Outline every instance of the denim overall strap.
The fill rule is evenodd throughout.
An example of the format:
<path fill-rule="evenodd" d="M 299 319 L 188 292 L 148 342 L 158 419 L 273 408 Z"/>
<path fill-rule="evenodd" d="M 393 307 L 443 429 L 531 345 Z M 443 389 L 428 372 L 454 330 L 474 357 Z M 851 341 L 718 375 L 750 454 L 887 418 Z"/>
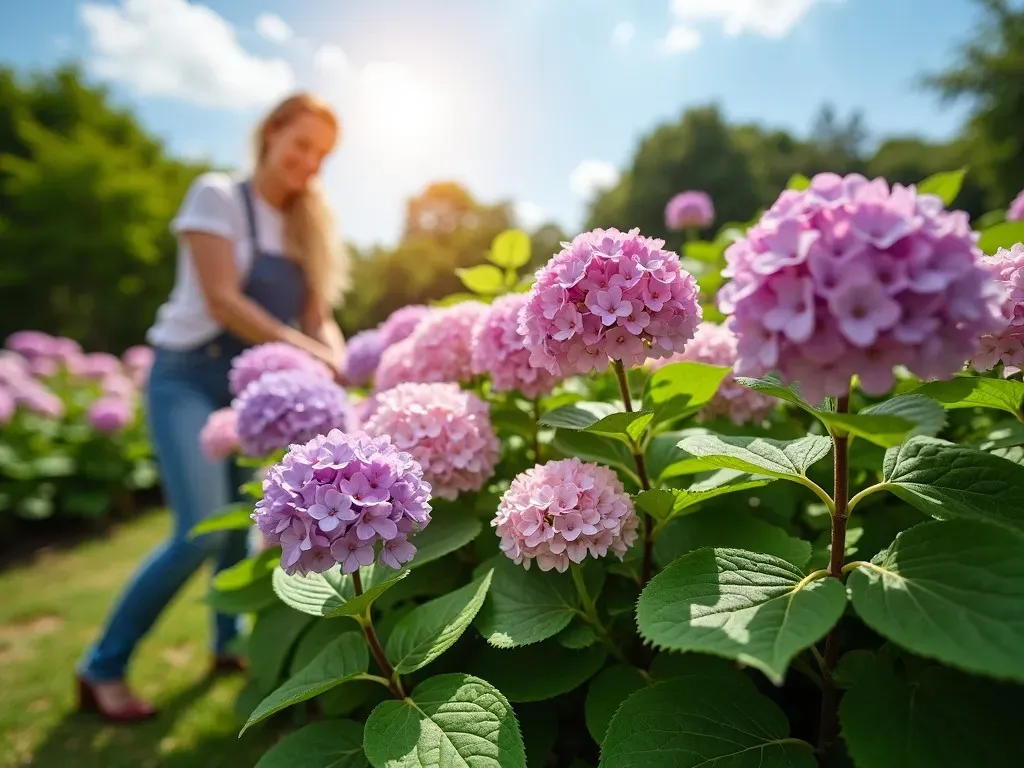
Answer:
<path fill-rule="evenodd" d="M 252 253 L 252 259 L 243 290 L 244 294 L 281 322 L 291 325 L 297 325 L 306 299 L 307 286 L 304 271 L 298 263 L 282 254 L 264 251 L 259 244 L 255 209 L 251 184 L 247 179 L 239 184 L 244 206 L 248 236 Z M 203 347 L 209 356 L 231 359 L 252 345 L 225 330 L 216 338 Z"/>

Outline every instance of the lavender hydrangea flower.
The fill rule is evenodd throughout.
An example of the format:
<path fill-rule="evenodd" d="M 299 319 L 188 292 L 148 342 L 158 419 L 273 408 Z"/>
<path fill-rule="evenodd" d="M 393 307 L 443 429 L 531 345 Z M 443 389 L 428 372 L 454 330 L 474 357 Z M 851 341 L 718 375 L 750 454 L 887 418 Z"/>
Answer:
<path fill-rule="evenodd" d="M 534 398 L 550 392 L 559 379 L 543 369 L 535 368 L 530 365 L 530 353 L 525 347 L 523 338 L 517 332 L 519 312 L 527 302 L 526 294 L 510 294 L 495 299 L 486 312 L 478 319 L 473 331 L 472 354 L 473 373 L 490 375 L 493 390 L 499 392 L 517 390 L 527 397 Z"/>
<path fill-rule="evenodd" d="M 715 215 L 713 203 L 709 195 L 703 191 L 683 191 L 671 198 L 665 207 L 665 220 L 667 228 L 674 231 L 693 229 L 705 229 L 713 223 Z"/>
<path fill-rule="evenodd" d="M 123 369 L 120 359 L 111 354 L 99 352 L 95 353 L 82 354 L 71 357 L 66 363 L 68 371 L 74 376 L 90 380 L 101 381 L 106 377 L 123 374 Z"/>
<path fill-rule="evenodd" d="M 785 383 L 799 382 L 804 394 L 814 402 L 826 395 L 837 397 L 847 394 L 852 375 L 857 375 L 865 393 L 881 396 L 893 386 L 893 366 L 902 365 L 923 379 L 952 377 L 974 353 L 979 336 L 998 328 L 1003 293 L 982 263 L 982 256 L 965 212 L 947 212 L 938 196 L 917 193 L 915 189 L 857 175 L 818 174 L 806 191 L 786 190 L 746 237 L 727 248 L 725 276 L 732 278 L 718 293 L 719 310 L 730 316 L 728 326 L 738 337 L 737 375 L 758 376 L 775 371 Z"/>
<path fill-rule="evenodd" d="M 492 430 L 488 405 L 475 395 L 462 390 L 455 383 L 403 383 L 374 397 L 373 409 L 361 427 L 370 435 L 389 435 L 397 447 L 410 453 L 423 466 L 424 476 L 431 484 L 435 495 L 447 499 L 455 499 L 460 493 L 480 490 L 492 475 L 499 457 L 500 443 Z"/>
<path fill-rule="evenodd" d="M 347 362 L 346 377 L 349 383 L 356 386 L 367 386 L 373 378 L 385 346 L 383 342 L 384 334 L 380 329 L 368 329 L 360 332 L 351 337 L 347 343 Z"/>
<path fill-rule="evenodd" d="M 1006 289 L 1006 297 L 1002 308 L 1003 320 L 1001 331 L 982 336 L 979 345 L 979 349 L 972 360 L 973 367 L 979 371 L 987 371 L 1002 361 L 1005 375 L 1011 375 L 1024 367 L 1024 244 L 1017 243 L 1009 250 L 1000 248 L 994 256 L 985 257 L 984 262 L 994 277 Z"/>
<path fill-rule="evenodd" d="M 386 348 L 407 338 L 415 331 L 420 321 L 430 313 L 431 309 L 424 305 L 407 305 L 396 310 L 379 326 L 382 348 Z"/>
<path fill-rule="evenodd" d="M 681 269 L 678 255 L 663 249 L 664 241 L 641 236 L 636 228 L 627 233 L 600 229 L 579 235 L 537 272 L 536 280 L 520 313 L 518 331 L 530 353 L 530 364 L 562 377 L 606 368 L 609 359 L 621 361 L 628 367 L 640 365 L 647 359 L 665 357 L 684 350 L 703 314 L 697 301 L 697 284 L 692 275 Z"/>
<path fill-rule="evenodd" d="M 263 482 L 263 495 L 252 516 L 267 541 L 282 545 L 281 567 L 288 573 L 324 572 L 338 563 L 346 575 L 374 562 L 375 556 L 381 565 L 397 569 L 412 559 L 417 549 L 408 538 L 430 522 L 430 484 L 424 481 L 422 468 L 411 455 L 396 448 L 387 436 L 374 438 L 361 431 L 347 434 L 336 429 L 300 445 L 292 445 L 282 461 L 271 468 Z"/>
<path fill-rule="evenodd" d="M 737 383 L 732 375 L 728 375 L 722 382 L 711 402 L 706 405 L 697 416 L 698 422 L 727 416 L 735 425 L 762 422 L 775 407 L 778 402 L 773 398 Z M 693 339 L 687 346 L 685 351 L 666 360 L 659 360 L 651 364 L 652 371 L 670 363 L 690 361 L 719 366 L 732 367 L 736 361 L 737 343 L 736 337 L 727 329 L 719 325 L 705 321 L 698 328 Z"/>
<path fill-rule="evenodd" d="M 304 373 L 306 377 L 332 381 L 333 377 L 329 368 L 324 364 L 307 353 L 289 344 L 281 342 L 271 342 L 252 347 L 244 351 L 232 360 L 229 376 L 229 388 L 231 393 L 236 396 L 242 393 L 249 384 L 269 372 L 297 370 Z"/>
<path fill-rule="evenodd" d="M 1024 190 L 1022 190 L 1011 203 L 1006 214 L 1006 219 L 1010 221 L 1017 221 L 1024 220 Z"/>
<path fill-rule="evenodd" d="M 250 383 L 234 401 L 232 407 L 238 415 L 238 436 L 243 453 L 255 457 L 267 456 L 294 443 L 303 443 L 332 429 L 342 429 L 346 426 L 348 405 L 345 391 L 332 381 L 310 376 L 306 370 L 282 370 L 267 373 Z"/>
<path fill-rule="evenodd" d="M 134 416 L 134 408 L 131 401 L 124 398 L 109 396 L 105 396 L 96 400 L 88 409 L 87 416 L 92 427 L 98 432 L 106 435 L 110 435 L 118 433 L 125 429 L 132 421 Z"/>
<path fill-rule="evenodd" d="M 518 475 L 503 496 L 492 524 L 500 538 L 500 548 L 508 557 L 528 570 L 534 559 L 542 571 L 555 569 L 562 573 L 573 563 L 581 563 L 589 553 L 593 557 L 605 557 L 610 550 L 621 559 L 637 537 L 638 520 L 631 500 L 613 471 L 605 467 L 571 458 L 538 465 Z"/>

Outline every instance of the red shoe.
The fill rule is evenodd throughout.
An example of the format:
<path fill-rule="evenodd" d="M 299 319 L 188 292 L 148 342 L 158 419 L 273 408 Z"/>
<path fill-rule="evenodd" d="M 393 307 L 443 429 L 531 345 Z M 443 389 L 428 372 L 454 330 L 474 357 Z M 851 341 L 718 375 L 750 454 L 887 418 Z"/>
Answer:
<path fill-rule="evenodd" d="M 137 722 L 151 718 L 156 715 L 156 710 L 148 704 L 135 698 L 122 709 L 115 711 L 104 709 L 97 697 L 94 684 L 78 676 L 77 680 L 78 692 L 78 711 L 83 712 L 91 712 L 99 714 L 103 719 L 113 722 L 128 723 Z"/>

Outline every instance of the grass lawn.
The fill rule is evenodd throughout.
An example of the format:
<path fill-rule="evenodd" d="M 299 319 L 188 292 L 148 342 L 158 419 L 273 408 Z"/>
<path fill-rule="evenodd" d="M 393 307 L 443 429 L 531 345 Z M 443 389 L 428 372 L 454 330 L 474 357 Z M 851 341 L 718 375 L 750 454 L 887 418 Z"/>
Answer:
<path fill-rule="evenodd" d="M 142 768 L 158 766 L 246 768 L 252 766 L 276 736 L 259 728 L 237 740 L 240 722 L 234 710 L 235 698 L 246 682 L 242 675 L 207 679 L 210 613 L 201 602 L 209 573 L 199 573 L 173 602 L 136 654 L 129 675 L 134 687 L 161 710 L 157 719 L 137 725 L 119 726 L 74 711 L 73 679 L 75 664 L 135 566 L 169 530 L 170 520 L 165 513 L 151 513 L 115 529 L 107 539 L 88 541 L 69 551 L 40 554 L 33 563 L 0 573 L 0 768 L 31 765 L 41 768 Z"/>

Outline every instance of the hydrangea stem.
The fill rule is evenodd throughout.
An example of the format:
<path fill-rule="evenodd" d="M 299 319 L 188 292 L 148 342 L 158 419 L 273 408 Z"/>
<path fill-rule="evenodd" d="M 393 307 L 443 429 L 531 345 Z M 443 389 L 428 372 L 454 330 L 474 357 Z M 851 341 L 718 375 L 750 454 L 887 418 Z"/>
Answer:
<path fill-rule="evenodd" d="M 840 579 L 843 575 L 848 516 L 848 506 L 849 490 L 848 486 L 849 464 L 848 458 L 849 442 L 848 436 L 833 433 L 834 473 L 834 510 L 831 521 L 831 550 L 828 571 L 829 576 Z M 822 672 L 823 692 L 820 719 L 818 753 L 820 764 L 825 766 L 826 756 L 838 733 L 838 692 L 832 674 L 838 662 L 840 649 L 840 631 L 838 623 L 830 632 L 826 639 Z M 849 396 L 844 396 L 837 401 L 837 412 L 846 414 L 849 410 Z"/>
<path fill-rule="evenodd" d="M 540 419 L 542 414 L 541 409 L 540 397 L 533 398 L 533 413 L 534 417 L 533 432 L 533 445 L 534 459 L 537 464 L 542 463 L 541 449 L 539 436 L 540 426 Z"/>
<path fill-rule="evenodd" d="M 646 513 L 643 517 L 643 556 L 641 574 L 641 587 L 645 586 L 651 578 L 653 565 L 653 521 Z M 623 364 L 621 360 L 614 360 L 613 364 L 624 406 L 626 411 L 632 413 L 633 409 L 628 380 Z M 643 452 L 639 445 L 631 441 L 631 448 L 642 490 L 651 490 L 644 460 Z"/>
<path fill-rule="evenodd" d="M 371 652 L 388 682 L 389 691 L 398 699 L 404 699 L 405 695 L 401 680 L 388 660 L 378 638 L 372 623 L 369 606 L 364 613 L 355 617 L 362 629 Z M 363 590 L 360 573 L 358 569 L 352 573 L 354 595 L 357 597 L 363 594 Z"/>
<path fill-rule="evenodd" d="M 586 585 L 581 565 L 573 563 L 570 568 L 574 584 L 582 605 L 584 618 L 593 628 L 612 654 L 620 661 L 626 664 L 631 664 L 619 646 L 613 640 L 601 620 L 597 610 L 596 604 L 590 595 Z"/>

